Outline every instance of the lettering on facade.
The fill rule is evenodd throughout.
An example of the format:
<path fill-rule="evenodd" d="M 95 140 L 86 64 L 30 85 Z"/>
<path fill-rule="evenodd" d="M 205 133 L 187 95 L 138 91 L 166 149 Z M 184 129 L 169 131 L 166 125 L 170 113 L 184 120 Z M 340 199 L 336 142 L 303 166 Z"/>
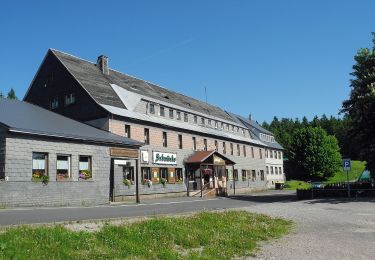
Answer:
<path fill-rule="evenodd" d="M 153 152 L 153 163 L 157 164 L 170 165 L 176 165 L 177 163 L 176 157 L 177 159 L 177 154 L 175 153 L 154 152 Z"/>
<path fill-rule="evenodd" d="M 225 165 L 225 161 L 221 158 L 215 155 L 213 157 L 213 163 L 216 165 Z"/>

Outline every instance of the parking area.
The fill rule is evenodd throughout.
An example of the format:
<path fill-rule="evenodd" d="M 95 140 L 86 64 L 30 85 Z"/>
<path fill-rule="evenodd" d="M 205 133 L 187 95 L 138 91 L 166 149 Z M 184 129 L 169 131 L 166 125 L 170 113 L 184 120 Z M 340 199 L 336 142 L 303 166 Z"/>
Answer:
<path fill-rule="evenodd" d="M 264 243 L 255 256 L 256 259 L 368 259 L 373 259 L 375 252 L 375 199 L 362 198 L 360 199 L 351 199 L 342 198 L 338 199 L 326 199 L 306 201 L 285 201 L 269 203 L 259 203 L 245 209 L 249 211 L 262 213 L 274 216 L 280 216 L 288 219 L 292 219 L 296 224 L 294 230 L 288 235 L 278 240 L 271 242 Z"/>

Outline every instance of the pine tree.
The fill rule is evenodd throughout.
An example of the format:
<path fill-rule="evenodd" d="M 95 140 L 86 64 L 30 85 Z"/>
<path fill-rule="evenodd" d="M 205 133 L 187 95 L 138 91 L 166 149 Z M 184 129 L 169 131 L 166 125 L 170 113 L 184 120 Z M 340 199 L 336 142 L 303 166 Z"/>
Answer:
<path fill-rule="evenodd" d="M 375 33 L 372 33 L 373 37 L 373 45 L 372 49 L 366 48 L 359 49 L 354 58 L 355 62 L 351 75 L 354 77 L 351 81 L 350 85 L 351 89 L 350 98 L 343 102 L 343 107 L 342 111 L 349 117 L 349 122 L 350 126 L 349 135 L 352 142 L 356 144 L 359 154 L 362 159 L 367 161 L 367 167 L 375 177 Z"/>
<path fill-rule="evenodd" d="M 7 97 L 9 99 L 14 100 L 18 100 L 18 99 L 13 88 L 10 88 L 12 89 L 8 92 Z"/>

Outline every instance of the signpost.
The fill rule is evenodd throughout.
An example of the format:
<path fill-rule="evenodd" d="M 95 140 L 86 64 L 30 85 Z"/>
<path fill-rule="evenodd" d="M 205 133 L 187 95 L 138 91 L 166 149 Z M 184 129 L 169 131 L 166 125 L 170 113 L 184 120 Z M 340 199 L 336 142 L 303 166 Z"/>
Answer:
<path fill-rule="evenodd" d="M 348 174 L 351 169 L 351 160 L 349 159 L 343 159 L 343 169 L 346 173 L 347 177 L 347 185 L 348 193 L 348 197 L 350 197 L 350 191 L 349 176 Z"/>

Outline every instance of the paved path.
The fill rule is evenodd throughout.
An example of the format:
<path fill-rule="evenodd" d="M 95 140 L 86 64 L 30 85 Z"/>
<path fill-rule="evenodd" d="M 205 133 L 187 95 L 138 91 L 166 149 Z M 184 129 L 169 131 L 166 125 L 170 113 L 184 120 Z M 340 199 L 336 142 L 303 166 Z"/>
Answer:
<path fill-rule="evenodd" d="M 39 223 L 48 223 L 85 220 L 117 218 L 125 217 L 148 216 L 164 214 L 174 214 L 192 212 L 204 210 L 211 210 L 237 208 L 247 207 L 259 203 L 268 203 L 273 201 L 286 200 L 290 200 L 294 198 L 294 193 L 288 192 L 282 192 L 273 191 L 264 193 L 257 194 L 252 201 L 248 201 L 228 198 L 215 198 L 211 199 L 191 198 L 186 197 L 169 199 L 149 200 L 145 201 L 138 205 L 132 203 L 91 207 L 74 207 L 52 208 L 20 208 L 0 210 L 0 226 Z M 268 195 L 264 199 L 262 195 Z"/>
<path fill-rule="evenodd" d="M 354 259 L 375 259 L 375 200 L 367 199 L 352 200 L 344 199 L 330 199 L 307 201 L 276 202 L 268 204 L 257 204 L 247 208 L 248 211 L 262 213 L 274 216 L 280 216 L 294 221 L 296 226 L 292 233 L 278 240 L 268 243 L 264 243 L 255 258 L 260 259 Z"/>

